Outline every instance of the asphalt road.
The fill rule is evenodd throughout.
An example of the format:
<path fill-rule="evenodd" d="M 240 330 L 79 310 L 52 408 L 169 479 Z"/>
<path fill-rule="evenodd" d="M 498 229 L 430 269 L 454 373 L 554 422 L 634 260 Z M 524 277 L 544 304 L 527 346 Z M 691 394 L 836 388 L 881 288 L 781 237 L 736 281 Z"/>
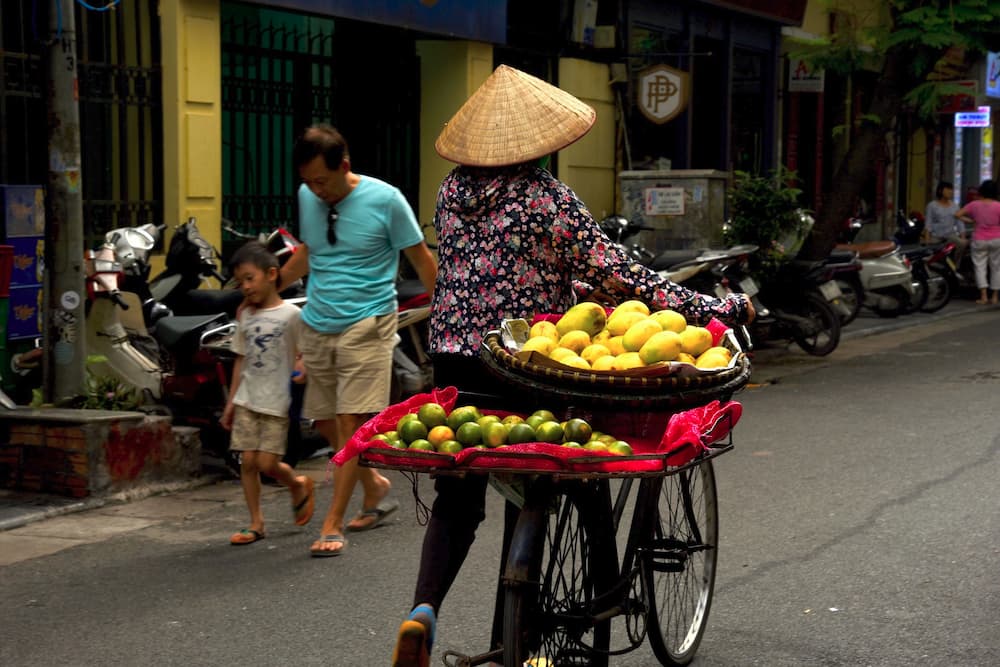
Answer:
<path fill-rule="evenodd" d="M 721 523 L 720 568 L 708 629 L 695 665 L 1000 665 L 1000 510 L 998 411 L 1000 357 L 995 353 L 1000 311 L 992 309 L 880 335 L 846 340 L 832 356 L 821 359 L 766 351 L 754 385 L 739 395 L 746 411 L 736 431 L 736 449 L 717 460 Z M 386 665 L 397 626 L 409 605 L 422 535 L 407 479 L 393 474 L 402 509 L 386 527 L 352 536 L 347 554 L 333 559 L 311 559 L 306 551 L 320 525 L 300 529 L 292 525 L 287 495 L 272 490 L 265 506 L 270 537 L 256 545 L 234 548 L 226 540 L 246 519 L 238 488 L 234 483 L 66 516 L 0 533 L 0 595 L 0 665 Z M 493 495 L 487 521 L 442 613 L 437 647 L 472 652 L 486 647 L 500 534 L 500 500 Z M 643 667 L 657 663 L 646 645 L 611 664 Z M 433 495 L 425 479 L 419 489 L 428 503 Z"/>

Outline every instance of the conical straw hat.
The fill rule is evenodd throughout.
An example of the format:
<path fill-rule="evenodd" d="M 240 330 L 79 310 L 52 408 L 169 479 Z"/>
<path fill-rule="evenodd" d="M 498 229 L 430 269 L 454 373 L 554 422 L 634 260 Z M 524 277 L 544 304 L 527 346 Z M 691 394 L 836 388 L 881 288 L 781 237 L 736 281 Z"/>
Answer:
<path fill-rule="evenodd" d="M 540 79 L 505 65 L 500 65 L 465 103 L 445 126 L 435 143 L 435 150 L 444 158 L 462 165 L 488 167 L 505 166 L 533 160 L 552 153 L 573 143 L 589 131 L 596 119 L 596 112 L 589 106 L 568 93 Z"/>

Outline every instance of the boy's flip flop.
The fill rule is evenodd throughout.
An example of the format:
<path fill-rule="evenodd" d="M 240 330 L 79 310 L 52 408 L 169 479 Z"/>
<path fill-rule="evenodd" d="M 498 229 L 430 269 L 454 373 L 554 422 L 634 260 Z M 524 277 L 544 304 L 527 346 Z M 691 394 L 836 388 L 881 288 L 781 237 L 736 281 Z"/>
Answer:
<path fill-rule="evenodd" d="M 293 510 L 295 518 L 294 524 L 302 526 L 308 524 L 313 515 L 315 506 L 315 497 L 314 490 L 315 484 L 313 479 L 309 477 L 305 477 L 306 491 L 306 496 L 295 505 L 293 498 Z"/>
<path fill-rule="evenodd" d="M 251 544 L 257 541 L 264 539 L 267 535 L 262 531 L 258 531 L 251 529 L 243 529 L 231 536 L 230 540 L 230 544 L 236 546 Z"/>
<path fill-rule="evenodd" d="M 360 532 L 373 529 L 380 525 L 383 521 L 398 509 L 399 505 L 397 501 L 393 500 L 380 502 L 375 508 L 361 510 L 351 521 L 351 523 L 359 521 L 370 521 L 361 526 L 353 526 L 349 523 L 346 529 L 353 532 Z"/>

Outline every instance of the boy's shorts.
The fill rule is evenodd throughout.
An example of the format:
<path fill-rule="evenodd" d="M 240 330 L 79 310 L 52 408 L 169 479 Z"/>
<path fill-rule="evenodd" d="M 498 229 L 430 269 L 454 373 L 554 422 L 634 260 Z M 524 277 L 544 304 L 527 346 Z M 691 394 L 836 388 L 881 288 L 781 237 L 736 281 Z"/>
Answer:
<path fill-rule="evenodd" d="M 259 413 L 239 405 L 235 405 L 231 437 L 230 451 L 260 451 L 283 457 L 286 451 L 289 420 L 287 416 L 276 416 Z"/>
<path fill-rule="evenodd" d="M 302 413 L 305 418 L 317 420 L 333 420 L 340 414 L 365 414 L 379 412 L 389 405 L 392 371 L 392 353 L 396 344 L 397 314 L 393 312 L 382 316 L 365 318 L 338 334 L 323 334 L 303 323 L 300 330 L 299 347 L 306 370 L 306 387 Z"/>

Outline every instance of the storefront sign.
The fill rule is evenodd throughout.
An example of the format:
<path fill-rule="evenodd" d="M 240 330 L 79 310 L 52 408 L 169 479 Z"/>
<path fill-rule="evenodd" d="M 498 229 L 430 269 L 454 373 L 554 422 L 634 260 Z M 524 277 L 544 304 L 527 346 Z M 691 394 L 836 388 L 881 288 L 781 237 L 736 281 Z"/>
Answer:
<path fill-rule="evenodd" d="M 1000 98 L 1000 53 L 990 51 L 987 55 L 985 90 L 987 96 Z"/>
<path fill-rule="evenodd" d="M 659 187 L 645 189 L 643 193 L 644 197 L 644 215 L 684 215 L 685 210 L 684 193 L 684 187 Z"/>
<path fill-rule="evenodd" d="M 797 92 L 822 93 L 824 89 L 824 83 L 825 73 L 823 69 L 817 68 L 801 59 L 789 60 L 788 92 Z"/>
<path fill-rule="evenodd" d="M 665 123 L 684 111 L 688 105 L 690 92 L 690 78 L 689 73 L 663 65 L 656 65 L 640 72 L 637 86 L 638 104 L 641 112 L 651 121 L 658 124 Z"/>
<path fill-rule="evenodd" d="M 980 107 L 976 112 L 960 112 L 955 114 L 954 126 L 958 128 L 981 128 L 990 127 L 990 107 Z"/>
<path fill-rule="evenodd" d="M 462 38 L 502 44 L 506 42 L 507 6 L 506 1 L 488 0 L 386 0 L 360 2 L 356 0 L 254 0 L 257 4 L 322 15 L 347 18 Z"/>
<path fill-rule="evenodd" d="M 937 111 L 940 113 L 976 112 L 976 97 L 978 90 L 977 82 L 973 80 L 945 81 L 948 86 L 957 86 L 968 90 L 968 93 L 946 95 L 942 96 L 941 105 Z"/>

